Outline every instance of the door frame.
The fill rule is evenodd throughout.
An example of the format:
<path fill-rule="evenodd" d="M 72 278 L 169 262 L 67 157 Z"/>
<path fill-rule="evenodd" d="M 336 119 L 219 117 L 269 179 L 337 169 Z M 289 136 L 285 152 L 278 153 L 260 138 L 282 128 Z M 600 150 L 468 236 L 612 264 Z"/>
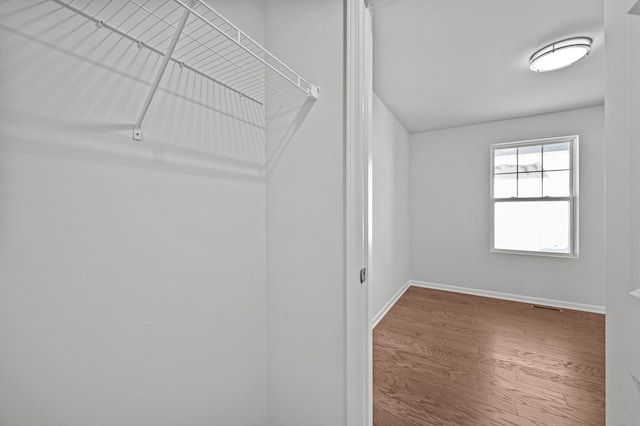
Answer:
<path fill-rule="evenodd" d="M 607 425 L 636 425 L 640 420 L 640 340 L 635 326 L 640 320 L 640 269 L 637 261 L 640 256 L 640 176 L 634 165 L 640 160 L 638 143 L 640 136 L 640 124 L 637 119 L 640 109 L 640 83 L 636 77 L 640 66 L 640 17 L 630 13 L 636 0 L 606 0 L 604 6 L 606 47 L 605 52 L 606 69 L 605 82 L 605 200 L 606 240 L 606 409 Z"/>
<path fill-rule="evenodd" d="M 372 422 L 371 374 L 371 332 L 369 316 L 369 282 L 367 278 L 361 283 L 360 272 L 364 267 L 368 271 L 369 246 L 369 172 L 370 168 L 369 141 L 371 118 L 372 85 L 371 78 L 371 41 L 370 25 L 366 20 L 369 12 L 364 0 L 345 0 L 345 201 L 346 305 L 346 384 L 346 425 L 351 426 L 370 426 Z"/>

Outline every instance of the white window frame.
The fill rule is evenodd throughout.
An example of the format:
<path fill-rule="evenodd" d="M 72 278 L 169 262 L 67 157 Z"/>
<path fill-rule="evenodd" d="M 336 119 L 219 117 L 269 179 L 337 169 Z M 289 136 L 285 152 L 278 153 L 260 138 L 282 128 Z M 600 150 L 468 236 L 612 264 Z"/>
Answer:
<path fill-rule="evenodd" d="M 578 198 L 579 178 L 579 135 L 568 136 L 492 144 L 490 150 L 490 251 L 496 253 L 518 254 L 549 257 L 579 258 L 579 202 Z M 494 198 L 494 151 L 498 149 L 512 148 L 568 142 L 570 146 L 570 195 L 566 197 L 550 197 L 512 198 Z M 571 217 L 569 242 L 570 248 L 569 253 L 562 253 L 505 249 L 495 248 L 495 228 L 495 201 L 504 202 L 547 201 L 569 201 Z"/>

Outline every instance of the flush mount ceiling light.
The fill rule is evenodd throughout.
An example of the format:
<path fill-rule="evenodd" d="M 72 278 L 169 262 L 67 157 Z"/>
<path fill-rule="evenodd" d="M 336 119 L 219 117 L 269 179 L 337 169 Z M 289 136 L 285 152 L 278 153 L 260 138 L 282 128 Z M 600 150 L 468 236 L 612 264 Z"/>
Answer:
<path fill-rule="evenodd" d="M 592 39 L 587 37 L 575 37 L 550 44 L 535 52 L 531 57 L 529 61 L 531 70 L 537 72 L 545 72 L 552 71 L 567 67 L 585 57 L 589 54 L 591 49 Z"/>

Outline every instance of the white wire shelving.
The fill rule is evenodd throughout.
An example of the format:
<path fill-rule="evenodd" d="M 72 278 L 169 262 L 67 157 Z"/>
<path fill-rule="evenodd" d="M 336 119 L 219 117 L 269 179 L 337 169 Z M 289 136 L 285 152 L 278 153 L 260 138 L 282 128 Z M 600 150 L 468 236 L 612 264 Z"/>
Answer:
<path fill-rule="evenodd" d="M 136 44 L 139 49 L 148 49 L 164 57 L 134 127 L 133 138 L 139 141 L 142 137 L 141 126 L 164 74 L 167 64 L 171 61 L 251 101 L 264 105 L 269 93 L 287 96 L 294 92 L 301 92 L 310 98 L 317 99 L 320 89 L 306 80 L 214 9 L 204 0 L 50 0 L 55 3 L 95 23 L 97 27 L 112 31 Z"/>

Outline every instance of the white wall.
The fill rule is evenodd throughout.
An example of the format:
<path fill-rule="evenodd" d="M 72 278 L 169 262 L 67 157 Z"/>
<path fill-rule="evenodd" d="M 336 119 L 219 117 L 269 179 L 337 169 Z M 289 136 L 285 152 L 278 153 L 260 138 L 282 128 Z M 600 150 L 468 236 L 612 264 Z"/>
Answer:
<path fill-rule="evenodd" d="M 416 134 L 411 138 L 411 253 L 412 279 L 422 281 L 591 305 L 605 306 L 604 264 L 604 147 L 603 106 Z M 580 259 L 573 259 L 490 253 L 489 246 L 489 144 L 567 135 L 580 135 Z"/>
<path fill-rule="evenodd" d="M 320 97 L 314 105 L 287 104 L 279 111 L 290 119 L 282 122 L 298 123 L 299 129 L 288 133 L 290 137 L 283 139 L 283 131 L 276 122 L 267 131 L 267 151 L 271 166 L 267 180 L 268 387 L 268 424 L 275 426 L 299 425 L 336 426 L 345 424 L 345 340 L 344 179 L 344 50 L 343 43 L 344 5 L 342 0 L 309 1 L 289 0 L 268 0 L 267 45 L 276 55 L 287 58 L 288 64 L 322 89 Z"/>
<path fill-rule="evenodd" d="M 0 425 L 260 425 L 265 421 L 266 401 L 265 186 L 257 174 L 264 161 L 264 133 L 256 110 L 240 115 L 222 113 L 212 85 L 173 65 L 143 126 L 145 141 L 133 142 L 130 134 L 159 58 L 78 17 L 65 21 L 67 14 L 49 1 L 39 5 L 34 1 L 2 3 L 0 24 L 0 322 Z M 264 6 L 261 1 L 245 2 L 215 1 L 256 38 L 264 38 Z M 246 111 L 254 107 L 236 100 Z"/>
<path fill-rule="evenodd" d="M 372 135 L 371 140 L 372 176 L 372 247 L 369 265 L 370 303 L 370 315 L 372 320 L 410 279 L 410 197 L 410 136 L 408 132 L 378 96 L 374 94 L 373 101 Z"/>
<path fill-rule="evenodd" d="M 640 319 L 640 301 L 628 293 L 640 288 L 640 173 L 637 169 L 640 158 L 640 124 L 638 120 L 640 109 L 640 17 L 626 14 L 635 1 L 623 0 L 605 0 L 606 72 L 605 96 L 606 160 L 606 243 L 607 249 L 606 278 L 607 282 L 606 367 L 607 425 L 640 425 L 640 334 L 637 329 Z"/>

